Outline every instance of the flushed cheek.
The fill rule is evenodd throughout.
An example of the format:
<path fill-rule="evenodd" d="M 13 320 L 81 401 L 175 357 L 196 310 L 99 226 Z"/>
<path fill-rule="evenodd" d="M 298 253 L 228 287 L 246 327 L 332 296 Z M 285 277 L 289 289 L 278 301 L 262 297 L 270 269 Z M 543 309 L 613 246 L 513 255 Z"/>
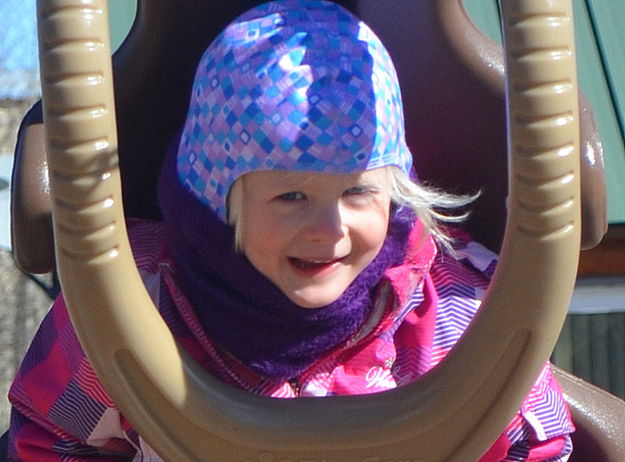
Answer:
<path fill-rule="evenodd" d="M 352 241 L 355 248 L 360 249 L 360 252 L 366 255 L 372 254 L 375 257 L 383 245 L 387 232 L 386 222 L 383 220 L 374 220 L 367 223 L 363 223 L 363 226 L 359 228 L 358 232 L 352 235 Z"/>
<path fill-rule="evenodd" d="M 270 239 L 271 235 L 266 233 L 261 229 L 255 229 L 254 231 L 246 234 L 243 239 L 243 252 L 250 261 L 260 272 L 265 273 L 274 264 L 272 261 L 276 254 L 276 250 L 274 244 Z"/>

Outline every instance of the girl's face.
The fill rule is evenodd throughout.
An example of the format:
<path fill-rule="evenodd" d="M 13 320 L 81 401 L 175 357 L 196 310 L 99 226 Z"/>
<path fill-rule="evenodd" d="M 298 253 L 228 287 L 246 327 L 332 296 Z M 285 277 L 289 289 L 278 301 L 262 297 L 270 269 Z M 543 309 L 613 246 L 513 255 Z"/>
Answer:
<path fill-rule="evenodd" d="M 291 301 L 304 308 L 318 308 L 336 301 L 363 269 L 376 257 L 386 237 L 390 210 L 390 182 L 385 168 L 345 175 L 274 171 L 263 171 L 248 173 L 242 179 L 242 224 L 241 237 L 242 249 L 252 264 L 278 287 Z"/>

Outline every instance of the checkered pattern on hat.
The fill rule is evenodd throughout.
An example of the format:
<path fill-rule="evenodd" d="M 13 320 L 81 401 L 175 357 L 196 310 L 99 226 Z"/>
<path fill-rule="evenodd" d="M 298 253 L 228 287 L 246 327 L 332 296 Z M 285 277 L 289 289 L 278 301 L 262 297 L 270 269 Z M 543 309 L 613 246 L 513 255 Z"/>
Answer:
<path fill-rule="evenodd" d="M 177 168 L 180 181 L 225 222 L 226 216 L 226 198 L 233 182 L 247 172 L 278 169 L 342 174 L 394 165 L 409 173 L 413 159 L 405 143 L 402 102 L 397 77 L 390 56 L 376 35 L 363 23 L 341 6 L 328 1 L 286 0 L 266 3 L 245 13 L 227 27 L 208 48 L 200 61 L 195 78 L 188 115 L 179 146 Z"/>

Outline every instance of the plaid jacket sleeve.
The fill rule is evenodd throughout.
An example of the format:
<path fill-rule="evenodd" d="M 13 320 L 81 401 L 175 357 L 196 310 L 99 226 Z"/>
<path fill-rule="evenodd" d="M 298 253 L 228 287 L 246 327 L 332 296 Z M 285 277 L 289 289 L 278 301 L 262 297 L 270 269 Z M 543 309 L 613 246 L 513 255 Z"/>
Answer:
<path fill-rule="evenodd" d="M 107 462 L 131 461 L 142 450 L 139 436 L 123 417 L 101 385 L 83 351 L 69 318 L 64 299 L 60 295 L 44 319 L 22 363 L 9 392 L 9 399 L 13 405 L 9 433 L 9 461 L 31 462 L 65 461 L 78 462 L 96 457 L 98 461 Z M 140 221 L 129 219 L 128 226 L 135 260 L 149 292 L 154 296 L 158 293 L 157 263 L 163 237 L 160 225 L 154 222 Z"/>
<path fill-rule="evenodd" d="M 36 462 L 70 461 L 76 462 L 90 460 L 96 455 L 101 462 L 116 462 L 132 460 L 136 451 L 132 442 L 133 432 L 121 416 L 98 380 L 82 350 L 70 322 L 63 299 L 59 297 L 40 326 L 10 390 L 9 397 L 13 407 L 9 432 L 9 461 Z"/>

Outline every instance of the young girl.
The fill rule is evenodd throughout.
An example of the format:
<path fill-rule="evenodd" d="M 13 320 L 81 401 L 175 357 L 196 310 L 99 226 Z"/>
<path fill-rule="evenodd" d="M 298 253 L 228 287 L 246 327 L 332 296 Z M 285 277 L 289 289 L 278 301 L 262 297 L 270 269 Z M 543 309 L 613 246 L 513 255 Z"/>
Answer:
<path fill-rule="evenodd" d="M 327 1 L 287 0 L 262 4 L 237 19 L 209 46 L 198 66 L 186 124 L 164 163 L 159 189 L 164 222 L 129 221 L 129 232 L 137 263 L 147 287 L 176 338 L 204 368 L 228 384 L 256 393 L 279 398 L 373 393 L 408 384 L 436 365 L 455 344 L 476 312 L 495 265 L 495 256 L 459 232 L 446 233 L 438 223 L 449 219 L 439 211 L 466 205 L 470 199 L 446 195 L 412 182 L 412 156 L 405 143 L 401 99 L 396 74 L 387 51 L 371 30 L 345 9 Z M 161 460 L 122 416 L 100 384 L 78 343 L 61 296 L 43 323 L 10 392 L 13 409 L 10 436 L 10 461 L 102 460 Z M 573 429 L 561 394 L 547 364 L 521 409 L 481 461 L 566 460 L 571 450 L 569 434 Z"/>

